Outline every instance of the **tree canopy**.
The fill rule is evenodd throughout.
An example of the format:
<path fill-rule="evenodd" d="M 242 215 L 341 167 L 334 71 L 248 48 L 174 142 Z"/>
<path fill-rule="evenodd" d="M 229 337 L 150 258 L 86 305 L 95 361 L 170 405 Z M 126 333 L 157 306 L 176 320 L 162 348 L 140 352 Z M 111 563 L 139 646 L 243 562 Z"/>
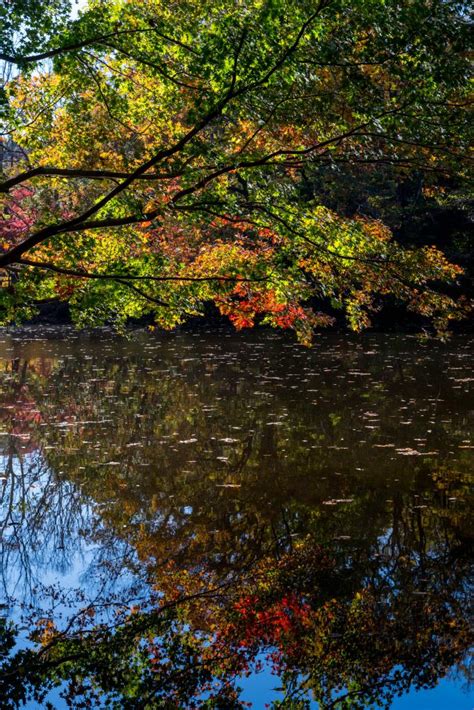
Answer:
<path fill-rule="evenodd" d="M 302 341 L 309 343 L 314 327 L 330 324 L 334 308 L 345 313 L 350 327 L 358 330 L 370 324 L 370 316 L 389 298 L 404 303 L 411 310 L 429 318 L 440 333 L 469 307 L 448 288 L 463 272 L 434 245 L 401 244 L 381 220 L 357 211 L 350 215 L 326 203 L 319 170 L 336 176 L 350 166 L 353 175 L 366 176 L 386 165 L 400 177 L 422 172 L 427 191 L 454 179 L 464 184 L 469 175 L 469 25 L 463 3 L 450 0 L 416 0 L 402 5 L 394 0 L 229 0 L 170 3 L 154 0 L 90 1 L 76 19 L 68 19 L 67 4 L 58 0 L 49 3 L 15 2 L 4 12 L 0 55 L 9 69 L 3 89 L 2 207 L 5 218 L 0 228 L 1 322 L 30 315 L 38 301 L 57 298 L 67 301 L 77 324 L 123 323 L 129 318 L 151 313 L 160 327 L 173 327 L 211 302 L 240 329 L 258 322 L 295 330 Z"/>

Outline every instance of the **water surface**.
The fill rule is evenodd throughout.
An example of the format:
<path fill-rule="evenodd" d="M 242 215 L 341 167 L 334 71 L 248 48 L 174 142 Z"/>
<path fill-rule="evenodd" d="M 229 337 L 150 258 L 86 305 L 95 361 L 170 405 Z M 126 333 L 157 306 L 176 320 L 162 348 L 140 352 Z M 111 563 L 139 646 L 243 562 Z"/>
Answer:
<path fill-rule="evenodd" d="M 137 333 L 125 341 L 104 332 L 87 336 L 44 329 L 0 335 L 0 505 L 1 565 L 0 707 L 68 707 L 81 707 L 85 697 L 95 707 L 235 707 L 248 700 L 258 707 L 280 700 L 286 708 L 320 707 L 366 707 L 373 701 L 395 708 L 448 707 L 470 710 L 468 651 L 472 562 L 470 510 L 474 454 L 473 339 L 459 336 L 446 345 L 397 336 L 321 336 L 309 351 L 274 333 L 240 334 L 200 332 L 163 335 Z"/>

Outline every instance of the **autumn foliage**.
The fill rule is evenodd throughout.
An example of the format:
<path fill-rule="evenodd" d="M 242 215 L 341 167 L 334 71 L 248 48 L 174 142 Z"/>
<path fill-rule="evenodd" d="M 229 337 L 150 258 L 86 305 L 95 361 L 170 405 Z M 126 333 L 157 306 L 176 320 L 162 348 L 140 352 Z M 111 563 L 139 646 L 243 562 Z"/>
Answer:
<path fill-rule="evenodd" d="M 390 167 L 392 179 L 402 183 L 408 174 L 423 174 L 426 194 L 452 179 L 467 180 L 468 102 L 466 71 L 468 37 L 462 11 L 455 2 L 411 2 L 401 10 L 397 2 L 328 0 L 260 3 L 182 3 L 174 10 L 160 0 L 122 0 L 119 4 L 91 0 L 75 20 L 64 20 L 64 3 L 57 4 L 57 35 L 37 17 L 37 52 L 32 35 L 22 39 L 23 24 L 17 28 L 16 47 L 5 40 L 4 61 L 13 68 L 2 94 L 3 143 L 2 212 L 0 267 L 6 284 L 0 303 L 2 323 L 30 315 L 41 300 L 67 300 L 77 325 L 111 323 L 120 329 L 129 317 L 151 314 L 159 327 L 170 328 L 201 312 L 210 301 L 240 329 L 260 323 L 295 331 L 302 342 L 309 343 L 314 329 L 328 325 L 339 309 L 353 330 L 365 328 L 387 301 L 405 304 L 443 335 L 451 321 L 469 313 L 469 303 L 457 300 L 455 286 L 463 270 L 448 261 L 436 245 L 400 244 L 376 214 L 345 213 L 343 191 L 336 209 L 328 207 L 325 187 L 313 190 L 318 169 L 331 169 L 336 175 L 349 166 L 365 180 L 382 165 Z"/>

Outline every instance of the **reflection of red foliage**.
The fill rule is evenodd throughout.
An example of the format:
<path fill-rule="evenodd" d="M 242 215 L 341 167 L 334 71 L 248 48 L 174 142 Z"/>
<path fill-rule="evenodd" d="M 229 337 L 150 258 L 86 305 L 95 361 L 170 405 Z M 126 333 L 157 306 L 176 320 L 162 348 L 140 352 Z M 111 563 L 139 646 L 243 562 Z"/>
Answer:
<path fill-rule="evenodd" d="M 38 443 L 35 438 L 34 434 L 36 427 L 42 420 L 41 412 L 38 410 L 36 402 L 32 399 L 25 396 L 21 391 L 17 396 L 14 401 L 4 401 L 0 406 L 0 421 L 7 426 L 3 427 L 7 430 L 9 435 L 21 438 L 22 442 L 22 451 L 30 453 L 38 448 Z"/>
<path fill-rule="evenodd" d="M 247 596 L 235 603 L 234 607 L 244 623 L 245 636 L 250 639 L 258 635 L 261 640 L 265 640 L 271 644 L 281 640 L 285 634 L 293 633 L 297 628 L 307 625 L 310 611 L 310 606 L 293 592 L 270 604 L 266 609 L 257 609 L 257 596 Z"/>
<path fill-rule="evenodd" d="M 221 627 L 217 635 L 215 648 L 233 646 L 237 652 L 238 658 L 234 657 L 232 663 L 239 666 L 241 670 L 246 670 L 259 652 L 264 648 L 269 649 L 268 657 L 272 664 L 274 672 L 280 672 L 288 662 L 296 662 L 303 651 L 306 635 L 313 622 L 311 606 L 300 595 L 292 592 L 264 605 L 257 595 L 246 595 L 233 604 L 234 620 L 226 625 Z"/>
<path fill-rule="evenodd" d="M 315 631 L 321 624 L 319 603 L 315 603 L 315 593 L 318 600 L 318 581 L 322 575 L 326 576 L 333 571 L 335 563 L 320 546 L 311 543 L 298 545 L 277 562 L 271 560 L 263 561 L 251 585 L 232 605 L 225 613 L 225 622 L 220 624 L 213 646 L 216 655 L 228 655 L 228 649 L 233 647 L 234 653 L 229 662 L 233 670 L 248 672 L 251 667 L 255 669 L 259 666 L 259 655 L 265 651 L 275 673 L 280 673 L 291 667 L 299 666 L 311 647 L 315 636 Z"/>
<path fill-rule="evenodd" d="M 35 401 L 31 399 L 23 399 L 15 404 L 15 421 L 17 422 L 32 423 L 37 424 L 42 421 L 42 415 L 38 409 Z"/>
<path fill-rule="evenodd" d="M 11 383 L 11 388 L 3 390 L 0 402 L 0 421 L 3 425 L 2 429 L 13 437 L 18 437 L 21 441 L 21 448 L 23 452 L 31 452 L 39 448 L 36 433 L 38 425 L 44 420 L 37 401 L 28 386 L 27 371 L 30 375 L 33 373 L 42 377 L 48 377 L 51 373 L 53 366 L 50 360 L 44 359 L 39 359 L 28 361 L 14 359 L 10 364 L 8 370 L 13 379 Z"/>

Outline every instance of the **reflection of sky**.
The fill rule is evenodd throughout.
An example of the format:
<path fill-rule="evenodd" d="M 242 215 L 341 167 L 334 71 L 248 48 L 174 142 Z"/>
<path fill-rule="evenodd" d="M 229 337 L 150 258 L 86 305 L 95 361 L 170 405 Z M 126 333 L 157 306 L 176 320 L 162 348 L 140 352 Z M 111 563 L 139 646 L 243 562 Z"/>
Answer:
<path fill-rule="evenodd" d="M 416 692 L 413 691 L 400 698 L 396 698 L 392 706 L 392 710 L 473 710 L 474 706 L 474 697 L 473 693 L 463 689 L 460 684 L 450 680 L 442 680 L 435 689 Z"/>
<path fill-rule="evenodd" d="M 455 681 L 444 679 L 434 689 L 417 691 L 412 691 L 400 698 L 395 698 L 391 706 L 391 710 L 474 710 L 474 694 Z M 242 701 L 252 702 L 252 707 L 257 709 L 264 708 L 265 704 L 282 698 L 282 694 L 276 690 L 282 685 L 280 679 L 267 668 L 261 672 L 240 680 L 239 685 L 243 688 Z M 315 701 L 311 701 L 310 706 L 311 710 L 316 710 L 319 706 Z"/>
<path fill-rule="evenodd" d="M 4 530 L 4 541 L 14 530 L 16 539 L 22 538 L 22 526 L 26 540 L 35 539 L 39 551 L 25 548 L 22 552 L 30 555 L 27 560 L 24 553 L 2 559 L 3 592 L 11 602 L 9 617 L 19 624 L 20 634 L 17 639 L 15 650 L 34 646 L 27 638 L 30 628 L 22 619 L 21 602 L 34 602 L 37 615 L 48 614 L 54 607 L 54 616 L 57 621 L 62 617 L 64 623 L 90 600 L 107 600 L 112 595 L 132 604 L 135 598 L 126 592 L 137 582 L 128 569 L 119 563 L 119 559 L 132 558 L 132 552 L 125 543 L 114 538 L 112 550 L 105 549 L 101 542 L 96 544 L 86 539 L 79 529 L 68 530 L 64 538 L 64 548 L 58 549 L 56 538 L 40 527 L 33 534 L 25 529 L 38 511 L 46 499 L 50 503 L 50 509 L 46 511 L 46 522 L 54 518 L 54 502 L 75 488 L 72 484 L 50 477 L 50 471 L 44 466 L 38 465 L 39 455 L 26 455 L 23 459 L 23 478 L 18 459 L 13 459 L 12 472 L 18 482 L 25 484 L 12 487 L 12 496 L 4 497 L 0 504 L 0 522 L 6 519 L 6 506 L 13 501 L 13 522 L 21 521 L 19 529 L 11 525 Z M 74 512 L 78 522 L 89 529 L 97 528 L 99 518 L 92 502 L 84 500 Z M 43 706 L 48 702 L 57 710 L 64 710 L 69 706 L 61 697 L 61 686 L 48 693 Z M 40 710 L 36 701 L 21 706 L 27 710 Z M 99 611 L 94 620 L 99 621 L 101 616 Z M 86 593 L 86 603 L 80 592 Z M 21 515 L 21 511 L 28 511 L 26 516 Z M 25 564 L 28 569 L 25 580 Z"/>
<path fill-rule="evenodd" d="M 396 698 L 391 705 L 391 710 L 474 710 L 474 696 L 455 682 L 450 680 L 442 680 L 435 689 L 410 692 L 401 698 Z M 244 702 L 250 702 L 255 710 L 259 710 L 271 702 L 282 698 L 282 694 L 276 690 L 282 682 L 267 669 L 257 674 L 253 674 L 248 678 L 240 679 L 239 684 L 243 691 L 241 698 Z M 60 689 L 56 689 L 47 695 L 46 699 L 53 704 L 55 710 L 66 710 L 67 705 L 60 697 Z M 39 710 L 36 703 L 28 703 L 23 707 L 27 710 Z M 310 705 L 311 710 L 317 710 L 319 704 L 311 700 Z"/>
<path fill-rule="evenodd" d="M 10 606 L 10 615 L 13 620 L 19 620 L 21 616 L 20 605 L 33 602 L 38 611 L 47 612 L 54 604 L 55 613 L 70 614 L 85 603 L 78 594 L 81 590 L 90 599 L 123 593 L 126 599 L 126 590 L 137 583 L 124 561 L 136 560 L 135 554 L 125 542 L 111 535 L 94 543 L 93 537 L 101 528 L 101 521 L 93 502 L 83 497 L 79 488 L 70 482 L 58 480 L 51 472 L 39 454 L 27 454 L 20 459 L 13 456 L 10 469 L 5 471 L 0 482 L 0 563 L 1 589 L 0 594 Z M 0 460 L 1 470 L 7 469 L 7 459 L 4 455 Z M 57 591 L 67 603 L 58 603 Z"/>

